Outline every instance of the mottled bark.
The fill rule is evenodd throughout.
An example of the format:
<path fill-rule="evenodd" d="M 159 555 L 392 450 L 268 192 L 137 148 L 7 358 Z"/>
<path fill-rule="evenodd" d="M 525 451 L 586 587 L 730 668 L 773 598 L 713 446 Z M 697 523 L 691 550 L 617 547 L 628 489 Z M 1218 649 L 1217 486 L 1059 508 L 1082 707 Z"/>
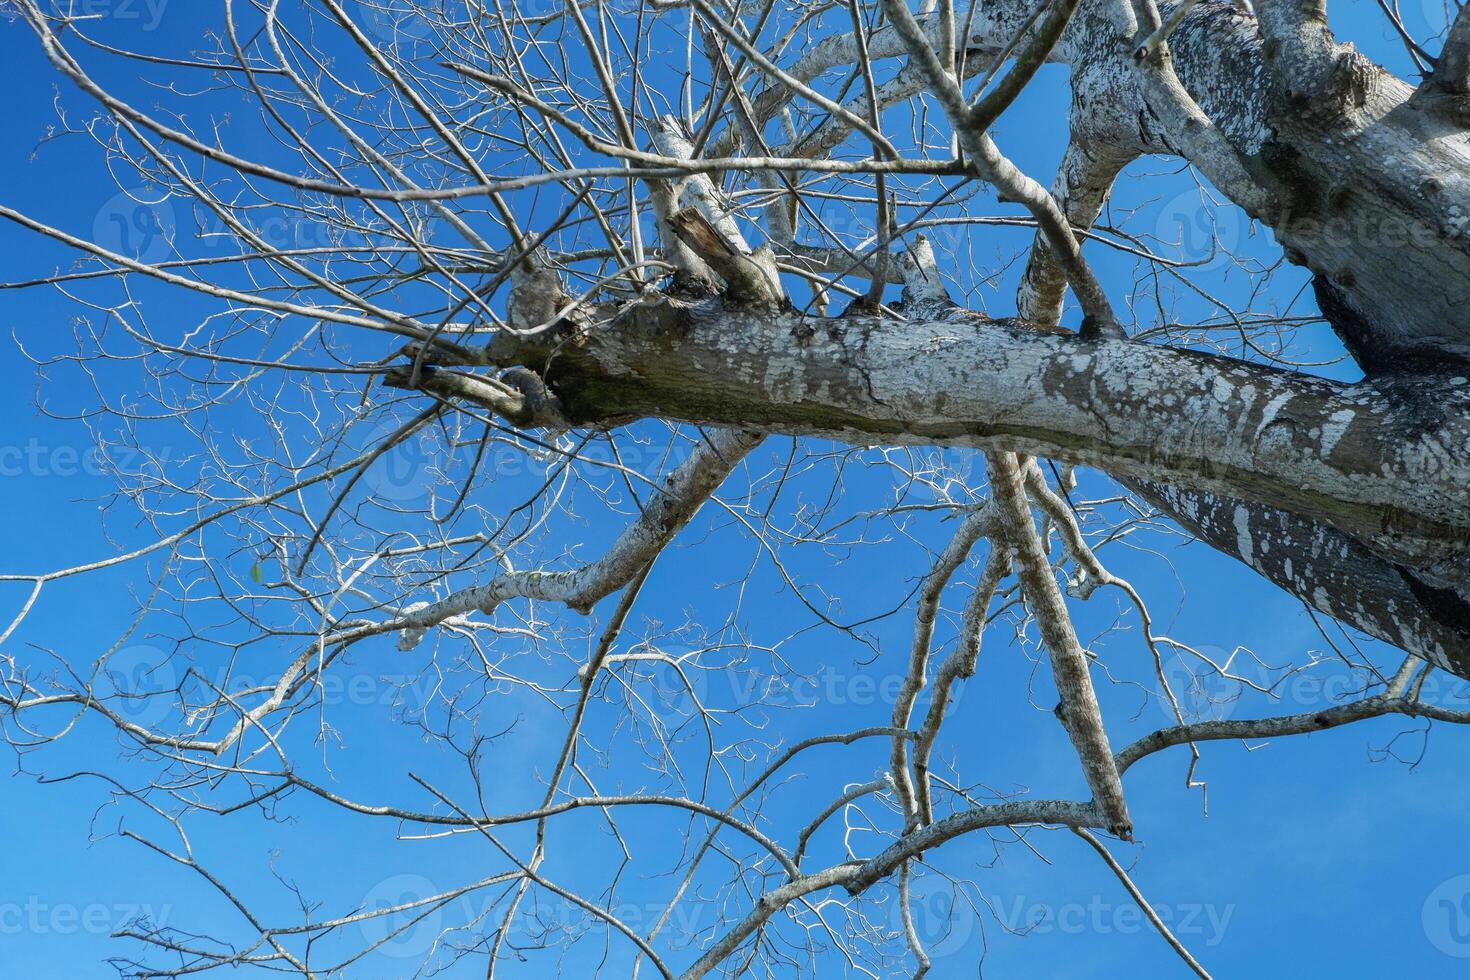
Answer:
<path fill-rule="evenodd" d="M 729 308 L 717 300 L 693 302 L 662 298 L 602 312 L 595 327 L 570 327 L 535 344 L 503 341 L 488 359 L 540 370 L 574 424 L 609 424 L 645 416 L 783 432 L 827 435 L 853 442 L 936 443 L 1018 451 L 1092 465 L 1115 476 L 1239 499 L 1290 515 L 1289 527 L 1309 534 L 1294 547 L 1321 558 L 1316 525 L 1335 532 L 1341 547 L 1406 569 L 1428 587 L 1466 594 L 1470 523 L 1470 379 L 1454 372 L 1341 384 L 1211 355 L 1124 341 L 1084 340 L 954 312 L 943 319 L 820 318 Z M 1386 608 L 1376 634 L 1403 638 L 1405 647 L 1457 672 L 1465 672 L 1464 652 L 1424 625 L 1393 627 L 1390 620 L 1407 614 Z M 1343 588 L 1341 597 L 1320 605 L 1336 616 L 1358 587 L 1320 563 L 1296 561 L 1277 578 L 1301 596 L 1306 568 L 1321 570 L 1310 589 Z M 1188 515 L 1185 496 L 1160 496 L 1172 511 Z M 1200 523 L 1200 528 L 1222 528 L 1219 518 Z"/>
<path fill-rule="evenodd" d="M 1272 211 L 1257 216 L 1271 227 L 1292 259 L 1316 272 L 1318 293 L 1333 324 L 1367 371 L 1385 370 L 1419 357 L 1470 357 L 1470 140 L 1454 122 L 1410 103 L 1412 88 L 1346 47 L 1333 48 L 1331 70 L 1300 85 L 1288 52 L 1263 43 L 1254 23 L 1227 4 L 1203 4 L 1186 18 L 1171 42 L 1180 79 L 1272 191 Z"/>
<path fill-rule="evenodd" d="M 1074 132 L 1053 184 L 1052 193 L 1070 223 L 1081 228 L 1090 227 L 1099 215 L 1116 176 L 1133 158 L 1133 154 L 1116 150 L 1106 145 L 1093 146 Z M 1039 233 L 1033 244 L 1017 297 L 1017 311 L 1022 318 L 1042 323 L 1055 324 L 1060 322 L 1066 286 L 1066 278 L 1043 237 Z"/>
<path fill-rule="evenodd" d="M 1470 504 L 1466 498 L 1469 380 L 1460 374 L 1343 384 L 1207 354 L 1123 341 L 1085 341 L 958 312 L 944 319 L 906 322 L 859 316 L 827 318 L 745 311 L 720 304 L 661 298 L 602 313 L 599 325 L 525 345 L 503 336 L 489 359 L 541 368 L 575 423 L 606 422 L 647 415 L 721 424 L 743 423 L 775 429 L 1014 449 L 1078 461 L 1118 473 L 1230 493 L 1331 522 L 1398 560 L 1421 568 L 1452 546 L 1462 553 L 1470 530 Z"/>
<path fill-rule="evenodd" d="M 1421 94 L 1315 26 L 1311 44 L 1264 40 L 1259 22 L 1229 2 L 1204 2 L 1192 7 L 1169 36 L 1169 65 L 1202 115 L 1185 110 L 1136 59 L 1136 26 L 1117 3 L 1084 3 L 1052 55 L 1073 71 L 1072 131 L 1103 166 L 1084 180 L 1071 159 L 1058 177 L 1057 195 L 1072 221 L 1085 225 L 1106 192 L 1106 170 L 1145 152 L 1182 156 L 1198 167 L 1229 198 L 1272 229 L 1291 260 L 1312 270 L 1325 314 L 1368 372 L 1416 368 L 1424 359 L 1470 358 L 1470 143 L 1458 105 L 1448 112 L 1436 85 Z M 998 0 L 977 9 L 967 43 L 975 50 L 990 50 L 1009 41 L 1032 8 L 1022 0 Z M 1022 305 L 1053 310 L 1054 269 L 1029 270 Z M 893 57 L 903 52 L 890 30 L 874 35 L 873 57 Z M 848 53 L 841 43 L 824 46 L 822 64 Z M 1201 118 L 1222 136 L 1221 140 L 1201 138 Z"/>
<path fill-rule="evenodd" d="M 1213 180 L 1224 194 L 1272 229 L 1291 260 L 1313 271 L 1325 314 L 1368 372 L 1417 367 L 1423 359 L 1470 358 L 1470 138 L 1456 119 L 1412 97 L 1414 89 L 1345 46 L 1336 45 L 1318 24 L 1311 44 L 1264 40 L 1260 22 L 1226 2 L 1204 2 L 1191 9 L 1168 39 L 1172 66 L 1188 93 L 1229 144 L 1220 147 L 1195 139 L 1196 127 L 1170 120 L 1147 95 L 1146 79 L 1109 5 L 1091 5 L 1072 27 L 1058 53 L 1073 69 L 1074 126 L 1085 126 L 1090 144 L 1107 144 L 1114 153 L 1162 153 L 1185 157 Z"/>
<path fill-rule="evenodd" d="M 1470 241 L 1464 234 L 1470 213 L 1463 87 L 1467 17 L 1459 17 L 1434 73 L 1418 92 L 1332 40 L 1322 10 L 1303 12 L 1290 4 L 1267 3 L 1259 21 L 1226 3 L 1202 3 L 1183 16 L 1169 38 L 1170 66 L 1227 145 L 1209 145 L 1145 97 L 1145 78 L 1125 45 L 1116 5 L 1088 5 L 1057 53 L 1073 70 L 1073 140 L 1053 188 L 1069 219 L 1083 228 L 1095 220 L 1117 168 L 1139 153 L 1178 154 L 1195 164 L 1238 204 L 1272 228 L 1290 260 L 1311 268 L 1319 307 L 1368 375 L 1454 376 L 1470 342 Z M 1260 502 L 1129 480 L 1182 526 L 1330 616 L 1463 673 L 1470 656 L 1470 572 L 1461 553 L 1406 566 L 1391 552 L 1376 551 L 1332 524 Z M 1022 315 L 1047 323 L 1059 319 L 1064 279 L 1039 240 L 1017 298 Z M 1450 456 L 1463 461 L 1470 447 L 1450 444 Z M 1463 503 L 1464 488 L 1446 487 L 1448 498 Z"/>
<path fill-rule="evenodd" d="M 1133 480 L 1125 482 L 1211 547 L 1237 559 L 1278 586 L 1323 613 L 1401 649 L 1415 653 L 1459 675 L 1470 676 L 1470 603 L 1456 589 L 1436 589 L 1419 573 L 1381 557 L 1356 540 L 1326 524 L 1306 520 L 1275 508 L 1177 487 Z"/>

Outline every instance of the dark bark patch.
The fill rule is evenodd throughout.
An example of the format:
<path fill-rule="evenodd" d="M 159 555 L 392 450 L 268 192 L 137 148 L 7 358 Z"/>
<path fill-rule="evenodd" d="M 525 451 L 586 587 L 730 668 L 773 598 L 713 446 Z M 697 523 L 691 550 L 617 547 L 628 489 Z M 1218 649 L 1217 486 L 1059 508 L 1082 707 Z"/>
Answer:
<path fill-rule="evenodd" d="M 1312 283 L 1319 309 L 1352 357 L 1366 373 L 1371 374 L 1384 369 L 1388 360 L 1377 337 L 1374 327 L 1352 308 L 1342 290 L 1325 275 L 1318 274 L 1313 277 Z"/>
<path fill-rule="evenodd" d="M 1426 583 L 1405 567 L 1399 566 L 1398 570 L 1410 590 L 1436 622 L 1461 632 L 1470 633 L 1470 603 L 1456 591 L 1446 588 L 1440 588 Z"/>

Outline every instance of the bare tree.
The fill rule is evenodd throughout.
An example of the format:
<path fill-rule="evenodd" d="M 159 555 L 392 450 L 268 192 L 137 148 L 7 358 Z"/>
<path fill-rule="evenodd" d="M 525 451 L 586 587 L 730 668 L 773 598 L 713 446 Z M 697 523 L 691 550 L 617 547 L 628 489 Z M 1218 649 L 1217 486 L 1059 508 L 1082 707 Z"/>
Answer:
<path fill-rule="evenodd" d="M 1142 758 L 1182 745 L 1192 790 L 1202 742 L 1283 738 L 1392 714 L 1462 724 L 1470 713 L 1433 694 L 1433 672 L 1470 679 L 1470 24 L 1459 15 L 1435 55 L 1388 11 L 1425 78 L 1412 87 L 1335 39 L 1323 3 L 1111 0 L 757 2 L 549 0 L 217 0 L 213 32 L 188 51 L 119 45 L 114 24 L 67 0 L 10 0 L 67 89 L 55 139 L 87 140 L 120 194 L 89 234 L 1 204 L 0 216 L 79 255 L 76 265 L 7 287 L 55 286 L 78 313 L 68 346 L 25 346 L 44 376 L 42 407 L 86 419 L 119 487 L 107 510 L 119 552 L 74 565 L 2 576 L 26 594 L 4 626 L 0 706 L 21 767 L 63 738 L 121 739 L 125 758 L 89 770 L 134 817 L 118 831 L 206 882 L 233 918 L 129 925 L 125 974 L 177 977 L 229 967 L 342 977 L 407 935 L 431 934 L 405 972 L 550 970 L 579 948 L 605 949 L 612 974 L 793 976 L 835 962 L 861 976 L 922 975 L 932 967 L 917 889 L 963 888 L 932 861 L 948 840 L 988 833 L 998 852 L 1066 826 L 1096 850 L 1190 970 L 1208 976 L 1096 834 L 1133 840 L 1124 776 Z M 298 881 L 299 921 L 268 919 L 193 843 L 201 822 L 379 820 L 411 848 L 474 853 L 474 869 L 404 900 L 324 909 Z M 1284 664 L 1167 635 L 1120 568 L 1134 545 L 1181 531 L 1238 560 L 1342 627 L 1329 655 L 1277 650 Z M 979 675 L 982 635 L 1035 665 L 1036 729 L 1071 744 L 1057 799 L 978 784 L 957 699 Z M 1285 262 L 1222 251 L 1196 262 L 1105 208 L 1120 175 L 1143 187 L 1156 158 L 1178 159 L 1275 240 Z M 1049 190 L 1007 157 L 990 132 L 1047 63 L 1066 66 L 1072 99 L 1066 150 Z M 51 649 L 42 641 L 55 594 L 84 605 L 89 588 L 129 595 L 130 611 L 97 650 Z M 350 725 L 377 725 L 458 760 L 452 783 L 407 764 L 368 776 L 344 769 Z M 1339 703 L 1241 720 L 1220 701 L 1267 707 L 1282 683 L 1324 660 L 1354 679 Z M 818 681 L 829 650 L 893 687 L 836 729 Z M 1026 235 L 1014 305 L 999 317 L 978 308 L 1009 258 L 975 259 L 982 234 Z M 392 695 L 355 705 L 341 678 L 392 657 Z M 917 569 L 877 611 L 844 596 L 888 568 Z M 671 566 L 688 586 L 687 606 L 649 608 L 642 587 Z M 1333 381 L 1317 368 L 1326 324 L 1362 380 Z M 752 596 L 781 594 L 800 614 L 787 623 L 751 618 Z M 1147 701 L 1172 720 L 1124 745 L 1118 735 Z M 1355 631 L 1403 653 L 1397 668 L 1353 647 Z M 1276 303 L 1273 282 L 1309 284 L 1316 305 Z M 653 914 L 627 914 L 627 894 L 659 891 Z M 447 925 L 443 913 L 470 896 L 476 913 Z M 792 795 L 796 773 L 828 796 Z"/>

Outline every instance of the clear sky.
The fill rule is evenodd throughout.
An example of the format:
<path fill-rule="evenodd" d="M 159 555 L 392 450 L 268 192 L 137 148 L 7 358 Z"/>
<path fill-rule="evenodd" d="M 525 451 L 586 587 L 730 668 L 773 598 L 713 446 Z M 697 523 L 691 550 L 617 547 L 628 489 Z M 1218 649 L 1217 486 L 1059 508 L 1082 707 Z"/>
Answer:
<path fill-rule="evenodd" d="M 1208 745 L 1199 769 L 1209 795 L 1187 787 L 1183 750 L 1150 757 L 1126 776 L 1139 844 L 1112 848 L 1191 950 L 1218 976 L 1458 976 L 1470 971 L 1470 852 L 1464 832 L 1470 797 L 1464 760 L 1470 734 L 1396 717 L 1257 747 Z M 0 832 L 8 842 L 0 882 L 0 976 L 42 980 L 113 976 L 105 960 L 134 950 L 111 935 L 139 914 L 188 932 L 233 933 L 239 921 L 195 876 L 117 833 L 136 826 L 163 837 L 163 823 L 133 806 L 109 807 L 107 784 L 90 776 L 45 785 L 42 779 L 90 769 L 129 778 L 123 743 L 86 723 L 54 746 L 11 762 L 0 788 Z M 973 879 L 977 912 L 925 930 L 939 976 L 1092 978 L 1183 976 L 1181 967 L 1088 847 L 1065 832 L 1041 832 L 1019 847 L 1005 833 L 953 842 L 935 859 L 948 873 Z M 729 594 L 715 587 L 755 565 L 739 614 L 754 643 L 792 636 L 780 650 L 816 679 L 787 700 L 816 707 L 757 718 L 784 739 L 887 722 L 890 692 L 906 655 L 912 616 L 887 616 L 862 629 L 866 644 L 811 629 L 812 616 L 721 510 L 710 507 L 655 570 L 644 597 L 649 616 L 707 622 L 730 614 Z M 479 878 L 503 867 L 483 841 L 396 843 L 392 821 L 353 818 L 294 796 L 270 820 L 193 817 L 189 835 L 210 866 L 275 923 L 293 922 L 299 882 L 323 918 Z M 146 528 L 101 519 L 110 489 L 85 424 L 43 416 L 37 398 L 62 414 L 85 407 L 93 396 L 60 370 L 38 388 L 36 367 L 15 349 L 1 361 L 0 503 L 11 526 L 0 572 L 32 572 L 106 556 L 147 539 Z M 1139 585 L 1166 632 L 1226 654 L 1241 645 L 1272 665 L 1329 659 L 1282 687 L 1275 702 L 1249 693 L 1223 710 L 1240 717 L 1322 708 L 1344 690 L 1344 672 L 1302 606 L 1226 558 L 1147 530 L 1111 553 L 1112 570 Z M 45 142 L 61 105 L 75 126 L 93 112 L 85 97 L 49 69 L 30 30 L 0 19 L 0 58 L 10 80 L 0 113 L 0 202 L 85 237 L 129 236 L 114 182 L 87 136 Z M 381 640 L 356 652 L 330 705 L 335 738 L 296 746 L 361 798 L 425 800 L 407 772 L 465 791 L 464 773 L 397 719 L 434 695 L 420 663 Z M 965 690 L 950 738 L 970 780 L 998 792 L 1086 796 L 1032 650 L 1007 644 L 1004 626 L 987 638 L 980 674 Z M 886 611 L 907 595 L 949 529 L 933 522 L 913 526 L 912 538 L 794 562 L 786 571 L 825 593 L 848 622 Z M 125 570 L 47 594 L 5 652 L 39 664 L 51 654 L 83 671 L 137 606 L 129 587 L 144 580 Z M 559 741 L 558 718 L 534 698 L 512 693 L 486 703 L 483 732 L 515 731 L 487 750 L 487 785 L 499 807 L 531 806 Z M 1200 259 L 1209 218 L 1173 160 L 1135 165 L 1149 180 L 1121 184 L 1113 209 Z M 219 0 L 82 0 L 149 54 L 184 51 L 219 20 Z M 1063 147 L 1066 78 L 1050 68 L 997 125 L 997 141 L 1025 170 L 1046 179 Z M 78 306 L 50 289 L 0 291 L 0 325 L 28 350 L 44 356 L 68 349 Z M 886 764 L 883 749 L 865 755 L 812 755 L 765 817 L 788 827 L 832 797 L 844 778 L 869 779 Z M 970 259 L 998 274 L 974 296 L 994 313 L 1010 313 L 1017 266 L 1001 270 L 1026 233 L 974 231 Z M 1403 55 L 1374 3 L 1334 2 L 1333 24 L 1376 60 L 1403 71 Z M 1115 746 L 1170 721 L 1149 692 L 1124 684 L 1101 691 Z M 45 275 L 71 261 L 62 249 L 15 226 L 0 225 L 6 281 Z M 555 873 L 605 870 L 615 848 L 595 818 L 568 819 L 570 849 Z M 409 975 L 425 950 L 415 930 L 348 971 L 369 980 Z M 853 465 L 842 476 L 853 509 L 893 493 L 891 470 Z M 629 832 L 640 861 L 672 856 L 679 822 L 649 819 Z M 1115 297 L 1147 295 L 1128 256 L 1088 247 Z M 1224 209 L 1214 216 L 1223 237 L 1250 255 L 1274 256 L 1269 236 Z M 618 975 L 626 948 L 584 943 L 562 963 L 566 976 L 588 976 L 605 954 L 607 975 Z M 1112 598 L 1075 605 L 1082 637 L 1101 635 L 1123 615 Z M 1300 274 L 1283 273 L 1258 305 L 1309 312 Z M 628 919 L 647 923 L 668 881 L 627 884 Z M 1120 662 L 1146 657 L 1134 627 L 1106 634 L 1097 649 Z M 444 927 L 476 923 L 492 897 L 481 891 L 443 910 Z M 171 307 L 149 293 L 153 313 L 186 331 L 202 307 L 190 299 Z M 1411 28 L 1426 34 L 1445 16 L 1433 0 L 1403 8 Z M 594 553 L 608 529 L 570 524 L 560 540 Z M 1241 277 L 1207 267 L 1198 275 L 1222 296 L 1240 299 Z M 484 505 L 498 506 L 535 477 L 508 464 L 503 489 Z M 933 922 L 946 920 L 949 891 L 920 892 Z M 743 692 L 716 673 L 710 697 L 738 702 Z M 1307 343 L 1314 357 L 1338 353 L 1321 325 Z M 829 462 L 803 479 L 814 496 L 837 472 Z M 146 100 L 125 66 L 100 73 Z M 483 960 L 470 957 L 441 976 L 482 976 Z M 551 959 L 532 959 L 509 975 L 547 976 Z M 633 765 L 607 777 L 635 789 L 646 773 Z M 25 595 L 15 587 L 0 590 L 7 622 Z M 249 114 L 245 106 L 202 95 L 198 106 Z M 1359 637 L 1365 651 L 1392 668 L 1393 654 Z M 953 454 L 950 462 L 978 478 L 973 455 Z M 759 451 L 767 464 L 790 449 L 773 443 Z M 1103 481 L 1086 476 L 1082 492 L 1103 495 Z M 1201 316 L 1202 303 L 1180 298 L 1178 310 Z M 1445 683 L 1442 697 L 1457 701 L 1465 685 Z M 177 432 L 163 450 L 188 454 Z M 841 975 L 834 957 L 822 975 Z M 253 424 L 239 405 L 241 432 Z"/>

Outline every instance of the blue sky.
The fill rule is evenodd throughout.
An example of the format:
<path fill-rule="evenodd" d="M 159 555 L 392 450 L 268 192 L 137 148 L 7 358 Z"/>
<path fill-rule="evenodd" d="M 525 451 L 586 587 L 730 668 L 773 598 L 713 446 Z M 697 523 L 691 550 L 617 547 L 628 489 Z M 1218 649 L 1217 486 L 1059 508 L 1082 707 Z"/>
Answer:
<path fill-rule="evenodd" d="M 1112 849 L 1214 975 L 1455 976 L 1470 963 L 1470 854 L 1460 833 L 1470 800 L 1463 767 L 1464 734 L 1438 728 L 1424 744 L 1416 722 L 1396 717 L 1247 750 L 1231 743 L 1205 747 L 1201 769 L 1209 797 L 1186 787 L 1183 750 L 1148 758 L 1128 773 L 1126 785 L 1140 843 Z M 113 976 L 104 961 L 131 948 L 108 935 L 140 913 L 183 930 L 240 935 L 232 912 L 191 874 L 117 834 L 122 826 L 166 838 L 166 826 L 136 806 L 109 806 L 107 785 L 87 776 L 44 786 L 41 779 L 87 770 L 137 776 L 121 741 L 87 722 L 54 746 L 12 762 L 0 809 L 0 830 L 10 842 L 0 883 L 0 974 L 27 979 Z M 1182 969 L 1089 848 L 1065 832 L 1033 832 L 1028 849 L 1001 833 L 958 840 L 932 856 L 937 867 L 976 882 L 968 897 L 989 907 L 927 930 L 937 977 L 1034 975 L 1064 978 L 1182 975 Z M 886 687 L 901 669 L 913 620 L 900 612 L 862 628 L 863 643 L 812 627 L 811 614 L 723 510 L 708 508 L 656 568 L 640 606 L 646 628 L 736 620 L 755 643 L 793 636 L 779 651 L 817 680 L 794 701 L 817 700 L 812 710 L 758 712 L 738 722 L 786 738 L 887 722 Z M 285 882 L 300 883 L 325 919 L 427 887 L 448 888 L 504 868 L 484 841 L 395 842 L 393 822 L 349 817 L 299 796 L 283 802 L 274 819 L 191 817 L 190 840 L 209 865 L 273 922 L 291 922 L 297 905 Z M 86 426 L 38 413 L 37 398 L 63 412 L 88 403 L 59 370 L 38 390 L 35 366 L 15 352 L 1 362 L 0 399 L 11 423 L 0 438 L 0 505 L 14 517 L 3 572 L 38 571 L 107 555 L 147 540 L 146 528 L 100 513 L 111 489 Z M 1301 605 L 1220 555 L 1148 532 L 1109 553 L 1110 568 L 1138 585 L 1165 631 L 1201 646 L 1249 648 L 1270 664 L 1300 663 L 1327 646 Z M 463 766 L 395 721 L 435 695 L 420 652 L 399 654 L 384 640 L 355 651 L 330 709 L 337 738 L 324 748 L 302 733 L 303 763 L 364 800 L 398 798 L 429 808 L 410 771 L 459 794 L 470 792 Z M 0 117 L 0 202 L 85 237 L 115 229 L 117 188 L 85 137 L 42 144 L 59 99 L 75 122 L 92 107 L 48 68 L 30 31 L 0 21 L 0 54 L 12 80 Z M 1011 644 L 998 624 L 946 737 L 968 780 L 1000 792 L 1085 796 L 1035 650 Z M 786 571 L 834 600 L 834 617 L 855 621 L 888 609 L 909 592 L 948 528 L 916 520 L 908 534 L 844 555 L 798 555 Z M 82 669 L 136 609 L 137 569 L 127 568 L 49 591 L 6 651 L 40 663 L 48 649 Z M 558 719 L 542 702 L 514 693 L 487 702 L 480 731 L 513 733 L 485 750 L 491 805 L 532 807 L 559 741 Z M 1113 211 L 1197 249 L 1207 217 L 1187 204 L 1193 185 L 1172 161 L 1143 161 L 1120 187 Z M 997 127 L 997 141 L 1028 173 L 1049 175 L 1062 149 L 1065 77 L 1047 69 Z M 847 782 L 882 772 L 887 747 L 814 751 L 763 815 L 779 828 L 799 824 Z M 218 18 L 215 2 L 95 0 L 121 31 L 151 53 L 186 49 Z M 66 350 L 77 308 L 52 290 L 0 291 L 0 325 L 34 353 Z M 612 874 L 617 850 L 593 814 L 560 823 L 552 877 Z M 1249 695 L 1232 709 L 1237 717 L 1324 707 L 1341 688 L 1343 670 L 1328 661 L 1288 686 L 1275 704 Z M 1147 690 L 1123 684 L 1100 692 L 1116 746 L 1169 721 Z M 1334 26 L 1372 57 L 1402 72 L 1402 55 L 1372 3 L 1334 4 Z M 46 274 L 71 260 L 61 249 L 16 227 L 1 227 L 9 281 Z M 677 854 L 677 818 L 631 822 L 628 843 L 651 868 Z M 846 508 L 892 498 L 894 475 L 879 466 L 842 469 Z M 583 942 L 561 965 L 567 975 L 618 974 L 627 947 Z M 1136 627 L 1106 636 L 1097 647 L 1124 677 L 1145 678 Z M 390 948 L 348 971 L 371 980 L 409 975 L 419 949 Z M 622 885 L 629 921 L 649 921 L 669 882 L 652 878 Z M 981 231 L 970 240 L 971 258 L 985 267 L 1025 245 L 1021 232 Z M 1133 259 L 1096 248 L 1089 252 L 1116 298 L 1133 294 Z M 1111 595 L 1075 607 L 1080 635 L 1096 636 L 1125 614 Z M 1222 210 L 1219 227 L 1246 252 L 1271 257 L 1270 238 Z M 594 554 L 615 526 L 568 522 L 557 540 Z M 475 922 L 495 894 L 479 892 L 451 904 L 440 917 L 446 928 Z M 536 479 L 510 467 L 482 503 L 499 508 Z M 146 296 L 153 310 L 187 330 L 202 304 Z M 993 313 L 1010 312 L 1016 267 L 977 295 Z M 800 478 L 791 493 L 817 500 L 839 471 L 827 461 Z M 635 788 L 650 779 L 649 760 L 609 769 L 608 782 Z M 1279 275 L 1268 301 L 1293 304 L 1301 276 Z M 705 694 L 733 704 L 743 689 L 715 673 Z M 1444 14 L 1429 0 L 1404 14 L 1427 29 Z M 938 887 L 920 896 L 939 921 L 954 899 Z M 1241 277 L 1203 271 L 1222 295 L 1239 296 Z M 738 605 L 723 588 L 748 565 L 755 569 Z M 589 722 L 613 744 L 623 721 L 610 713 Z M 1336 353 L 1324 326 L 1306 342 L 1314 357 Z M 554 960 L 532 958 L 509 975 L 547 976 Z M 470 957 L 441 976 L 482 976 L 484 961 Z M 239 403 L 226 416 L 246 431 L 259 422 Z M 767 464 L 790 449 L 776 439 L 757 452 Z M 7 622 L 24 593 L 0 588 Z M 135 92 L 147 92 L 123 71 L 103 76 Z M 829 829 L 819 841 L 830 858 L 841 842 Z M 527 835 L 513 830 L 502 839 L 525 852 Z M 1106 485 L 1090 475 L 1081 490 L 1101 496 Z M 1180 313 L 1204 315 L 1200 303 L 1183 298 Z M 176 430 L 161 448 L 187 453 Z M 1381 757 L 1389 743 L 1415 765 Z M 1391 668 L 1392 651 L 1363 647 Z M 566 908 L 549 920 L 576 926 Z M 1445 683 L 1447 701 L 1464 691 Z"/>

